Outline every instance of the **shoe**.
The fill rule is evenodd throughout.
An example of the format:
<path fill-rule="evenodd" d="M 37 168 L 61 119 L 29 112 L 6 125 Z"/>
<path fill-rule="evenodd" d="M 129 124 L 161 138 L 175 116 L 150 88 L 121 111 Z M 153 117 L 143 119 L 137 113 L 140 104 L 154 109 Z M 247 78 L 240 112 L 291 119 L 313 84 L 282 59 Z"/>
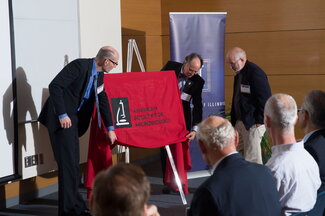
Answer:
<path fill-rule="evenodd" d="M 165 194 L 177 194 L 180 192 L 166 186 L 164 186 L 163 190 L 162 188 L 162 193 Z"/>
<path fill-rule="evenodd" d="M 89 210 L 85 210 L 83 211 L 78 215 L 81 216 L 92 216 L 91 212 Z"/>

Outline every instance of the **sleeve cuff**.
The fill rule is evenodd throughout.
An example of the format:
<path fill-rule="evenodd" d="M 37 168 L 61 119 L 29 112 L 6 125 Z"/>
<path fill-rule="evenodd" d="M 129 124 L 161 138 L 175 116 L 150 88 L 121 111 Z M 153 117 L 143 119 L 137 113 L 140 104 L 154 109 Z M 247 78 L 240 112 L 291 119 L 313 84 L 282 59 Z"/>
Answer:
<path fill-rule="evenodd" d="M 113 131 L 115 129 L 114 126 L 110 126 L 108 127 L 107 128 L 108 131 Z"/>
<path fill-rule="evenodd" d="M 65 114 L 62 114 L 58 116 L 60 120 L 61 119 L 65 117 L 68 116 L 67 113 L 63 113 Z"/>
<path fill-rule="evenodd" d="M 198 131 L 198 126 L 196 124 L 194 127 L 193 125 L 192 131 L 198 132 L 196 131 Z"/>

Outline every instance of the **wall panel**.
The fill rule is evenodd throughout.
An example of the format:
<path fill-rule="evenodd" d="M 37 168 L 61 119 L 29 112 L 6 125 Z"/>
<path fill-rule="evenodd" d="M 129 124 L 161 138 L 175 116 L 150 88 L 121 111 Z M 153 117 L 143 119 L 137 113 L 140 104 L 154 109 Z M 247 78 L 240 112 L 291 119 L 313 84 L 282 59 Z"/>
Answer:
<path fill-rule="evenodd" d="M 323 30 L 295 31 L 260 32 L 256 33 L 248 33 L 226 34 L 226 51 L 233 46 L 239 46 L 246 50 L 248 58 L 263 68 L 267 74 L 325 74 L 325 29 Z M 226 75 L 232 74 L 229 67 L 226 68 Z"/>
<path fill-rule="evenodd" d="M 131 29 L 136 30 L 140 32 L 144 32 L 147 35 L 161 35 L 161 0 L 121 0 L 121 4 L 122 24 L 123 30 L 122 34 L 127 35 L 134 34 L 134 32 L 130 32 L 127 30 Z"/>
<path fill-rule="evenodd" d="M 173 0 L 162 0 L 162 30 L 163 34 L 168 34 L 168 12 L 228 12 L 226 31 L 229 32 L 240 32 L 263 31 L 276 31 L 304 29 L 325 29 L 325 1 L 319 0 L 301 1 L 289 0 L 285 1 L 279 0 L 269 1 L 265 1 L 245 0 L 247 1 L 211 0 L 196 1 L 192 0 L 188 1 L 181 0 L 177 1 Z"/>

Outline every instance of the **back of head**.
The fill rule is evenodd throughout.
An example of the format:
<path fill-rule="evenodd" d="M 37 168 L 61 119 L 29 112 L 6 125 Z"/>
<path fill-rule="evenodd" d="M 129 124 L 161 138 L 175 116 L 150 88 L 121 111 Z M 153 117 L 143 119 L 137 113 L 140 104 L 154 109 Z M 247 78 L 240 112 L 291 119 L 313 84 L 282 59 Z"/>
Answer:
<path fill-rule="evenodd" d="M 103 171 L 97 175 L 94 183 L 91 203 L 91 207 L 96 216 L 102 216 L 106 215 L 115 216 L 142 216 L 144 213 L 144 207 L 149 198 L 150 190 L 150 185 L 148 180 L 145 175 L 144 171 L 140 167 L 130 164 L 118 163 L 107 170 Z"/>
<path fill-rule="evenodd" d="M 212 148 L 216 148 L 221 150 L 225 148 L 232 143 L 232 142 L 235 138 L 235 131 L 233 127 L 230 122 L 226 119 L 219 117 L 215 116 L 211 116 L 198 125 L 200 126 L 199 127 L 197 135 L 197 139 L 202 142 L 205 146 L 211 149 Z"/>
<path fill-rule="evenodd" d="M 324 92 L 320 90 L 314 90 L 310 92 L 305 96 L 305 97 L 301 107 L 303 111 L 307 111 L 308 115 L 309 115 L 309 119 L 314 127 L 319 129 L 324 128 L 325 128 L 325 92 Z"/>
<path fill-rule="evenodd" d="M 118 55 L 118 54 L 115 48 L 114 48 L 110 46 L 106 46 L 101 48 L 100 49 L 97 54 L 96 56 L 96 60 L 98 63 L 98 65 L 102 66 L 106 58 L 107 59 L 115 59 L 116 55 Z"/>
<path fill-rule="evenodd" d="M 273 94 L 267 101 L 265 105 L 264 111 L 264 115 L 269 117 L 269 118 L 273 125 L 282 131 L 287 131 L 293 129 L 297 119 L 297 106 L 295 101 L 292 96 L 285 94 Z"/>

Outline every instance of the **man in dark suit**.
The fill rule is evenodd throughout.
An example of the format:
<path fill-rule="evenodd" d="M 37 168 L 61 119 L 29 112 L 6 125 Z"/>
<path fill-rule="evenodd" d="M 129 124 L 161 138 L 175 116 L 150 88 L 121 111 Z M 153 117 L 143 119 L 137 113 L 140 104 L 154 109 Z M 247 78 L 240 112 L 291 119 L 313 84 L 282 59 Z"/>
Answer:
<path fill-rule="evenodd" d="M 168 61 L 161 71 L 174 70 L 178 79 L 178 84 L 180 89 L 183 108 L 186 125 L 187 130 L 191 132 L 187 136 L 189 140 L 193 140 L 195 137 L 197 126 L 202 120 L 202 95 L 201 97 L 204 81 L 198 73 L 203 65 L 203 59 L 199 54 L 193 53 L 187 56 L 186 56 L 183 63 Z M 191 111 L 191 101 L 193 105 L 193 109 Z"/>
<path fill-rule="evenodd" d="M 235 47 L 228 51 L 226 57 L 226 61 L 235 73 L 233 93 L 231 113 L 231 122 L 238 132 L 240 136 L 237 150 L 243 155 L 246 160 L 262 164 L 262 158 L 260 142 L 265 132 L 265 126 L 263 125 L 264 107 L 267 100 L 271 95 L 271 91 L 266 74 L 262 69 L 253 63 L 247 60 L 246 54 L 244 50 L 238 47 Z"/>
<path fill-rule="evenodd" d="M 321 182 L 322 182 L 321 186 L 318 190 L 319 193 L 325 190 L 325 91 L 315 90 L 308 93 L 305 97 L 300 110 L 298 114 L 299 124 L 300 128 L 304 131 L 305 135 L 303 139 L 305 148 L 313 157 L 317 163 L 319 167 Z"/>
<path fill-rule="evenodd" d="M 48 128 L 51 143 L 55 158 L 58 165 L 59 191 L 59 215 L 90 215 L 85 202 L 79 193 L 78 188 L 80 180 L 79 159 L 79 141 L 78 136 L 82 136 L 86 131 L 88 127 L 95 102 L 97 105 L 97 119 L 99 126 L 107 126 L 107 137 L 112 144 L 116 139 L 110 111 L 107 96 L 104 90 L 103 77 L 103 72 L 109 72 L 118 65 L 119 53 L 112 46 L 101 47 L 95 59 L 77 59 L 66 65 L 56 77 L 52 81 L 49 86 L 49 91 L 50 95 L 43 108 L 39 117 L 39 121 Z M 101 115 L 104 124 L 99 120 Z"/>
<path fill-rule="evenodd" d="M 272 216 L 276 216 L 280 215 L 280 206 L 279 197 L 276 188 L 275 182 L 269 169 L 262 165 L 246 161 L 236 150 L 238 142 L 238 134 L 234 129 L 228 120 L 217 116 L 212 116 L 203 121 L 199 126 L 197 137 L 203 158 L 209 166 L 212 166 L 213 174 L 198 188 L 193 197 L 188 215 L 193 216 L 205 215 L 214 216 L 225 216 L 229 215 L 236 216 L 250 216 L 255 215 Z"/>
<path fill-rule="evenodd" d="M 185 119 L 186 127 L 189 132 L 186 137 L 187 137 L 189 141 L 193 140 L 195 137 L 197 129 L 197 124 L 201 123 L 202 117 L 202 96 L 201 96 L 204 83 L 205 82 L 198 73 L 203 65 L 203 59 L 198 53 L 192 53 L 186 56 L 183 63 L 176 62 L 172 61 L 168 61 L 164 67 L 160 70 L 163 71 L 174 70 L 178 79 L 178 84 L 180 91 L 183 108 L 183 111 Z M 163 174 L 165 174 L 166 153 L 163 147 L 161 153 L 162 166 Z M 164 188 L 163 192 L 168 193 L 170 192 L 168 188 Z M 190 107 L 192 102 L 193 108 Z"/>

